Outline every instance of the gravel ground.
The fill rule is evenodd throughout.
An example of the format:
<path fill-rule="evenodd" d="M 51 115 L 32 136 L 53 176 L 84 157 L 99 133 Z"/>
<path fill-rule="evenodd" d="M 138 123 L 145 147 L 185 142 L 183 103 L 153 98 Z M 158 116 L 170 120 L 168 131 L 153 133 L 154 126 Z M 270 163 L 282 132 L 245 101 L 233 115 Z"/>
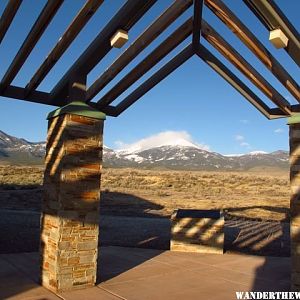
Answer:
<path fill-rule="evenodd" d="M 290 251 L 289 228 L 289 224 L 287 223 L 246 220 L 246 219 L 231 218 L 225 220 L 225 250 L 228 252 L 241 252 L 260 255 L 281 256 L 289 256 Z M 170 222 L 168 218 L 149 218 L 121 216 L 102 215 L 100 225 L 100 241 L 101 245 L 108 245 L 162 249 L 169 249 L 170 233 Z M 39 244 L 40 213 L 31 211 L 0 210 L 0 224 L 1 228 L 0 239 L 0 253 L 32 252 L 38 250 Z"/>

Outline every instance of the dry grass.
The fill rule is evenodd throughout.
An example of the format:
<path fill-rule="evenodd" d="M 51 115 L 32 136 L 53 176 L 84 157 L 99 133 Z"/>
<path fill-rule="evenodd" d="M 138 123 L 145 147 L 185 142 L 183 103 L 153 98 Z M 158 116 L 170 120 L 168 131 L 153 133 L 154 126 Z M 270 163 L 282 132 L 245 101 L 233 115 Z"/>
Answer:
<path fill-rule="evenodd" d="M 103 205 L 114 211 L 124 214 L 138 210 L 148 214 L 165 216 L 171 214 L 174 209 L 181 208 L 206 209 L 228 209 L 231 214 L 255 218 L 278 220 L 288 219 L 289 196 L 289 180 L 287 171 L 259 172 L 210 172 L 166 171 L 153 171 L 129 169 L 104 169 L 102 177 Z M 0 170 L 0 189 L 21 188 L 28 186 L 36 186 L 42 184 L 42 168 L 32 167 L 12 167 L 2 166 Z"/>

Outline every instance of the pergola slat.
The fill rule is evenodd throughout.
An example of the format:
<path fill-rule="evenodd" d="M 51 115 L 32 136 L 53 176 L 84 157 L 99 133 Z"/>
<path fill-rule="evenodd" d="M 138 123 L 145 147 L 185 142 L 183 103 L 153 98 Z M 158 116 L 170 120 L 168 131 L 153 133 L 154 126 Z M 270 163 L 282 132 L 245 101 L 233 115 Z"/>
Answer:
<path fill-rule="evenodd" d="M 287 89 L 295 98 L 296 100 L 300 102 L 300 88 L 298 84 L 288 73 L 282 66 L 263 45 L 249 29 L 243 24 L 239 18 L 235 16 L 231 10 L 220 0 L 205 0 L 205 3 L 208 8 L 219 17 L 221 21 L 225 23 L 232 31 L 262 62 L 273 74 Z"/>
<path fill-rule="evenodd" d="M 9 85 L 3 92 L 0 96 L 11 98 L 13 98 L 30 102 L 43 104 L 50 105 L 49 97 L 49 93 L 44 92 L 40 91 L 33 91 L 30 96 L 30 99 L 26 99 L 25 93 L 25 89 L 17 86 Z"/>
<path fill-rule="evenodd" d="M 60 98 L 61 94 L 68 83 L 73 74 L 79 73 L 87 75 L 102 59 L 111 49 L 110 40 L 117 30 L 122 29 L 128 32 L 136 22 L 155 4 L 157 0 L 146 0 L 142 1 L 138 0 L 128 0 L 114 16 L 88 47 L 51 91 L 51 99 Z"/>
<path fill-rule="evenodd" d="M 33 90 L 37 88 L 38 86 L 46 76 L 56 63 L 68 48 L 86 24 L 94 14 L 103 2 L 103 0 L 88 0 L 73 20 L 62 36 L 33 76 L 30 80 L 26 87 L 26 95 L 30 94 Z"/>
<path fill-rule="evenodd" d="M 156 48 L 144 59 L 135 67 L 124 77 L 109 91 L 98 101 L 98 109 L 110 104 L 129 87 L 140 78 L 162 59 L 169 53 L 174 49 L 186 38 L 192 33 L 192 17 L 179 27 L 165 40 Z"/>
<path fill-rule="evenodd" d="M 194 0 L 194 5 L 193 24 L 193 33 L 192 42 L 194 46 L 195 50 L 196 49 L 200 41 L 201 29 L 202 11 L 203 7 L 203 0 Z"/>
<path fill-rule="evenodd" d="M 10 66 L 4 76 L 0 84 L 0 90 L 4 90 L 14 79 L 17 74 L 18 73 L 28 57 L 52 19 L 63 2 L 63 0 L 49 0 L 44 7 L 38 18 L 32 27 L 30 31 L 18 52 Z"/>
<path fill-rule="evenodd" d="M 178 54 L 167 63 L 161 68 L 153 75 L 142 84 L 129 95 L 120 103 L 116 106 L 116 110 L 117 116 L 133 104 L 146 93 L 160 82 L 180 66 L 192 56 L 194 55 L 194 51 L 191 43 L 190 45 L 186 47 Z"/>
<path fill-rule="evenodd" d="M 266 1 L 248 0 L 243 0 L 245 4 L 249 7 L 260 20 L 265 27 L 270 31 L 275 29 L 280 28 L 289 39 L 288 45 L 285 49 L 295 62 L 300 66 L 300 35 L 294 27 L 289 21 L 276 4 L 275 1 L 265 0 Z"/>
<path fill-rule="evenodd" d="M 192 5 L 193 0 L 180 0 L 172 3 L 172 5 L 165 10 L 162 15 L 159 16 L 138 38 L 114 61 L 109 68 L 104 71 L 87 90 L 87 96 L 86 100 L 89 101 L 101 90 L 116 76 L 142 51 L 157 37 L 172 23 L 185 11 Z"/>
<path fill-rule="evenodd" d="M 207 49 L 202 45 L 200 45 L 196 53 L 199 57 L 213 69 L 231 85 L 241 94 L 254 106 L 264 115 L 268 118 L 270 118 L 270 108 L 253 92 L 232 72 L 216 57 Z"/>
<path fill-rule="evenodd" d="M 10 0 L 7 5 L 0 19 L 0 43 L 1 43 L 14 18 L 22 2 L 22 0 Z"/>
<path fill-rule="evenodd" d="M 259 73 L 228 43 L 207 23 L 202 19 L 202 34 L 204 38 L 241 72 L 258 88 L 272 101 L 277 105 L 284 111 L 288 113 L 291 113 L 290 105 L 288 101 Z"/>

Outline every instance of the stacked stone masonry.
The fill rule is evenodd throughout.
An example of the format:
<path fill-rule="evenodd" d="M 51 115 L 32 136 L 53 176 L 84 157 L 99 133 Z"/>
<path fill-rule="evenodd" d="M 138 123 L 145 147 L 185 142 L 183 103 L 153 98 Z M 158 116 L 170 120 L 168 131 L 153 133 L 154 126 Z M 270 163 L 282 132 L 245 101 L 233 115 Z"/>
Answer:
<path fill-rule="evenodd" d="M 46 167 L 44 179 L 44 193 L 41 236 L 41 281 L 44 286 L 54 291 L 63 291 L 78 288 L 93 286 L 96 281 L 99 213 L 102 151 L 103 120 L 99 120 L 77 115 L 65 114 L 49 120 L 48 134 L 46 154 Z"/>
<path fill-rule="evenodd" d="M 178 218 L 176 211 L 171 218 L 171 243 L 170 247 L 171 251 L 193 252 L 204 253 L 212 253 L 223 254 L 224 242 L 224 217 L 221 215 L 219 219 L 205 218 L 206 217 L 200 218 L 190 217 Z"/>
<path fill-rule="evenodd" d="M 300 230 L 300 124 L 294 124 L 290 126 L 290 174 L 291 196 L 290 204 L 291 218 L 290 235 L 291 233 L 291 256 L 292 264 L 291 262 L 292 270 L 291 278 L 292 286 L 292 290 L 296 291 L 300 291 Z"/>

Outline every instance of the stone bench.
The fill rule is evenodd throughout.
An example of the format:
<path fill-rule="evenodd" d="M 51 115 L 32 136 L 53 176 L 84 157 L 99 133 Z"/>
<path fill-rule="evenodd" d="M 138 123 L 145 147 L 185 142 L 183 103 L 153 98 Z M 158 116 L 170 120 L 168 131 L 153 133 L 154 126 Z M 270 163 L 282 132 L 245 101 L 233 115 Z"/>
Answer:
<path fill-rule="evenodd" d="M 214 253 L 223 254 L 224 244 L 224 216 L 221 210 L 199 210 L 179 209 L 174 211 L 171 218 L 171 243 L 170 247 L 171 251 L 195 252 L 204 253 Z"/>

